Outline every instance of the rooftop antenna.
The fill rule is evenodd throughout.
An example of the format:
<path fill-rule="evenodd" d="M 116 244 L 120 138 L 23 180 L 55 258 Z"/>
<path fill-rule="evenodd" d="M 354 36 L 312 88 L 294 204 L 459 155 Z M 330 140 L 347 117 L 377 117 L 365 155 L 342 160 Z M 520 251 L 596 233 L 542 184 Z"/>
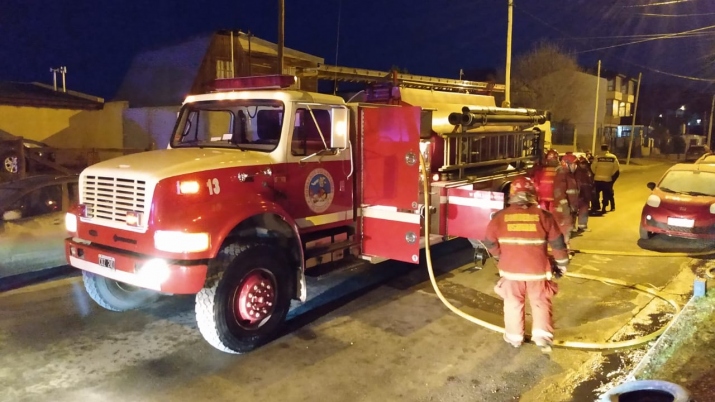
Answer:
<path fill-rule="evenodd" d="M 58 68 L 50 68 L 50 71 L 53 75 L 53 87 L 56 92 L 58 90 L 57 85 L 57 74 L 58 72 L 62 74 L 62 82 L 63 92 L 66 92 L 66 76 L 67 70 L 66 66 L 62 66 Z"/>

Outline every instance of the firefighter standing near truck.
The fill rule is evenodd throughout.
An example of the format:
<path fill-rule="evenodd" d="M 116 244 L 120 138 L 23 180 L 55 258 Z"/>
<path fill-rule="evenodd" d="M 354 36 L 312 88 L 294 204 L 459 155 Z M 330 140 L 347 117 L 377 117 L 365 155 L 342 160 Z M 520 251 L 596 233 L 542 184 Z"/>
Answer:
<path fill-rule="evenodd" d="M 549 352 L 553 341 L 552 298 L 558 291 L 558 286 L 553 280 L 552 268 L 548 250 L 550 245 L 559 274 L 565 273 L 569 262 L 568 254 L 564 239 L 556 221 L 551 213 L 539 207 L 533 182 L 528 177 L 520 177 L 511 184 L 509 206 L 495 214 L 487 227 L 484 244 L 496 261 L 501 278 L 493 290 L 504 300 L 505 341 L 516 348 L 524 342 L 525 311 L 525 296 L 529 298 L 533 320 L 532 327 L 532 341 L 545 352 Z"/>
<path fill-rule="evenodd" d="M 577 207 L 578 211 L 577 222 L 577 232 L 580 233 L 588 230 L 588 222 L 590 207 L 590 205 L 593 199 L 594 188 L 593 173 L 591 172 L 588 160 L 583 156 L 578 159 L 574 173 L 574 177 L 579 188 L 579 194 Z"/>
<path fill-rule="evenodd" d="M 572 207 L 573 215 L 575 223 L 572 229 L 572 233 L 581 233 L 587 229 L 588 217 L 590 203 L 592 196 L 592 174 L 587 166 L 588 162 L 585 158 L 580 159 L 571 152 L 567 152 L 562 158 L 562 163 L 568 175 L 568 187 L 567 192 L 569 195 L 569 202 Z M 586 168 L 582 167 L 585 162 Z"/>
<path fill-rule="evenodd" d="M 576 187 L 575 180 L 569 179 L 569 175 L 566 170 L 561 165 L 558 152 L 554 150 L 549 150 L 546 154 L 543 163 L 536 166 L 532 173 L 533 182 L 535 186 L 539 204 L 541 208 L 552 213 L 557 222 L 566 243 L 568 245 L 573 224 L 573 213 L 576 209 L 577 194 L 573 192 Z"/>

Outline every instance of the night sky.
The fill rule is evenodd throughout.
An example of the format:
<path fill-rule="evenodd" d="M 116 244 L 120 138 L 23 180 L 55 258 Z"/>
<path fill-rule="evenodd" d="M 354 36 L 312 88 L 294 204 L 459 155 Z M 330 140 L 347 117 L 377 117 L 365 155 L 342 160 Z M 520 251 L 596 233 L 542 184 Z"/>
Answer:
<path fill-rule="evenodd" d="M 68 88 L 112 100 L 135 54 L 141 51 L 179 42 L 196 35 L 223 29 L 241 30 L 273 42 L 277 40 L 277 0 L 192 1 L 180 0 L 71 0 L 1 0 L 0 5 L 0 81 L 41 82 L 52 84 L 51 67 L 67 66 Z M 386 70 L 394 65 L 416 74 L 458 78 L 459 69 L 496 68 L 502 70 L 505 62 L 507 19 L 507 0 L 286 0 L 285 44 L 289 47 L 325 58 L 327 64 Z M 583 67 L 593 67 L 600 58 L 604 68 L 637 75 L 642 70 L 645 82 L 665 81 L 692 88 L 713 89 L 715 44 L 715 0 L 514 0 L 513 57 L 531 48 L 542 39 L 560 43 L 568 50 L 576 52 Z M 695 29 L 688 37 L 654 40 L 645 35 L 676 33 Z M 612 46 L 636 41 L 645 42 L 624 46 Z"/>

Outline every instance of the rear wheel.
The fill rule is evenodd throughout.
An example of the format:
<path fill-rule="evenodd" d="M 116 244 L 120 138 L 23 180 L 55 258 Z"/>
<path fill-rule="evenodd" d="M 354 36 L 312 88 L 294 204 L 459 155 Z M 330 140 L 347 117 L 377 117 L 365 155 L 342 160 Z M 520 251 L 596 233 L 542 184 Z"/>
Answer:
<path fill-rule="evenodd" d="M 160 294 L 152 290 L 137 287 L 110 279 L 87 271 L 83 271 L 83 280 L 86 291 L 95 302 L 105 309 L 113 311 L 126 311 L 135 309 L 146 306 L 158 300 Z"/>
<path fill-rule="evenodd" d="M 219 350 L 230 353 L 243 353 L 248 352 L 271 340 L 277 333 L 289 310 L 294 280 L 287 261 L 281 252 L 274 247 L 263 245 L 246 245 L 232 244 L 225 247 L 211 263 L 209 269 L 210 275 L 205 286 L 196 296 L 195 312 L 199 330 L 207 342 Z"/>
<path fill-rule="evenodd" d="M 648 232 L 646 229 L 641 226 L 639 229 L 639 233 L 640 239 L 645 240 L 647 240 L 651 238 L 652 236 L 652 232 Z"/>

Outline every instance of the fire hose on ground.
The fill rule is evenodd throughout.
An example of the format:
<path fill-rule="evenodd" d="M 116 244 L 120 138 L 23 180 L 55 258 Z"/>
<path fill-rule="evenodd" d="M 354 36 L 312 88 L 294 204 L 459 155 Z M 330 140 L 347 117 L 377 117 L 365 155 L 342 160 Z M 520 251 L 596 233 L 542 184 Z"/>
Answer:
<path fill-rule="evenodd" d="M 432 264 L 431 251 L 429 239 L 430 227 L 430 221 L 429 216 L 425 216 L 424 232 L 426 260 L 430 280 L 437 296 L 452 312 L 473 323 L 494 331 L 501 333 L 505 331 L 503 327 L 487 322 L 468 314 L 454 306 L 444 297 L 437 284 Z M 664 325 L 655 332 L 630 340 L 613 342 L 603 342 L 555 341 L 553 346 L 568 348 L 599 350 L 628 348 L 646 343 L 655 339 L 665 331 L 668 325 Z M 638 284 L 633 284 L 617 279 L 579 273 L 567 272 L 565 277 L 597 281 L 630 289 L 649 294 L 666 302 L 672 306 L 674 310 L 673 318 L 677 316 L 681 309 L 679 304 L 654 288 Z M 429 181 L 423 156 L 420 152 L 420 163 L 422 175 L 425 211 L 429 211 Z M 654 256 L 662 256 L 657 253 L 626 253 L 595 250 L 579 250 L 578 252 L 586 254 L 619 255 Z M 664 256 L 692 256 L 697 254 L 669 253 Z M 708 252 L 696 255 L 709 255 L 715 252 Z M 707 273 L 710 277 L 713 268 Z"/>

